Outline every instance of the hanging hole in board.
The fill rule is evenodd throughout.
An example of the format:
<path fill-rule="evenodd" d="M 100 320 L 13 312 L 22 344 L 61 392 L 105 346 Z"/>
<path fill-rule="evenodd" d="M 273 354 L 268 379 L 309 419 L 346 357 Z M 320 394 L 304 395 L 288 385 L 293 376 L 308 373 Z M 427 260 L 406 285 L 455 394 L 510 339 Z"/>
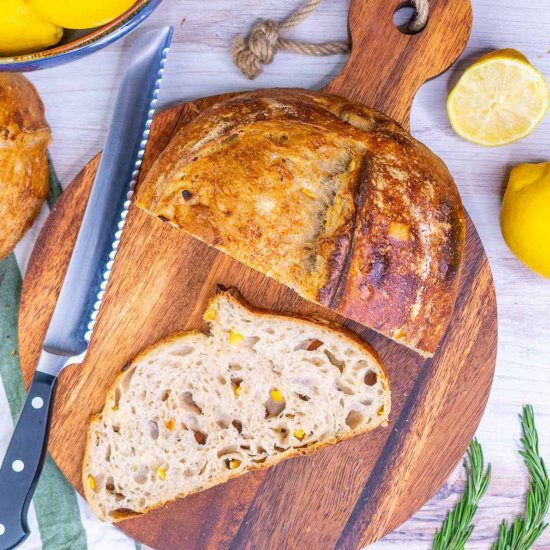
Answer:
<path fill-rule="evenodd" d="M 401 33 L 411 35 L 417 34 L 423 31 L 428 23 L 428 18 L 425 22 L 418 21 L 418 17 L 419 17 L 417 9 L 412 1 L 407 1 L 398 6 L 394 12 L 393 19 L 395 26 Z"/>

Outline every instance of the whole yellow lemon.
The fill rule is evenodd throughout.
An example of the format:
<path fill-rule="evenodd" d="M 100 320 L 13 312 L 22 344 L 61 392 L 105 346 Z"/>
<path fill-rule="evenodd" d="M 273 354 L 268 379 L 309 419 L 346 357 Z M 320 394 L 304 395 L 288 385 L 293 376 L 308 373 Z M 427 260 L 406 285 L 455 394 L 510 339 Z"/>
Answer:
<path fill-rule="evenodd" d="M 503 236 L 511 251 L 525 264 L 534 271 L 550 279 L 550 162 L 538 164 L 521 164 L 512 169 L 505 194 L 500 217 Z"/>
<path fill-rule="evenodd" d="M 62 27 L 73 29 L 84 29 L 96 27 L 102 25 L 111 21 L 129 9 L 137 0 L 26 0 L 28 4 L 45 18 L 50 21 Z"/>
<path fill-rule="evenodd" d="M 60 41 L 64 31 L 58 26 L 48 21 L 30 7 L 22 0 L 2 0 L 0 10 L 0 56 L 10 56 L 40 51 L 56 44 Z"/>

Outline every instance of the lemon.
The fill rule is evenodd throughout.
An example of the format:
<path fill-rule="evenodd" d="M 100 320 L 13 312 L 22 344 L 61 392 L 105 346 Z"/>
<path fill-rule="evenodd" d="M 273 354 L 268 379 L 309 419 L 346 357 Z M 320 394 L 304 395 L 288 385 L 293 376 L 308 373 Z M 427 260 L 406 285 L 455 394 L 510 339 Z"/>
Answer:
<path fill-rule="evenodd" d="M 447 108 L 449 119 L 454 130 L 462 137 L 474 143 L 489 146 L 499 146 L 519 140 L 529 135 L 543 119 L 550 102 L 550 93 L 543 75 L 531 65 L 525 56 L 516 50 L 510 49 L 503 49 L 484 56 L 466 70 L 448 97 Z"/>
<path fill-rule="evenodd" d="M 54 45 L 59 42 L 63 34 L 63 30 L 58 26 L 46 20 L 32 9 L 22 0 L 2 0 L 0 15 L 0 56 L 10 56 L 40 51 Z"/>
<path fill-rule="evenodd" d="M 504 239 L 511 250 L 523 263 L 536 272 L 550 279 L 550 162 L 538 164 L 522 164 L 517 166 L 512 170 L 503 201 L 501 213 L 501 227 Z"/>
<path fill-rule="evenodd" d="M 96 27 L 102 25 L 111 21 L 129 9 L 137 0 L 26 0 L 28 4 L 45 18 L 50 21 L 62 27 L 73 29 L 84 29 Z"/>

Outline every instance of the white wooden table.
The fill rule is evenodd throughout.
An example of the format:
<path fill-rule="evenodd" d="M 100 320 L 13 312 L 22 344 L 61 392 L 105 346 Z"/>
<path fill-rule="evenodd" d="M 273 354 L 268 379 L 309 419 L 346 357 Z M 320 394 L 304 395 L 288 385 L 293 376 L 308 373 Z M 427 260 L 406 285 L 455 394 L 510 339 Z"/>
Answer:
<path fill-rule="evenodd" d="M 502 239 L 498 222 L 499 205 L 510 167 L 518 163 L 550 160 L 550 115 L 531 137 L 511 146 L 495 149 L 484 149 L 463 141 L 452 132 L 445 114 L 445 101 L 449 88 L 469 62 L 487 50 L 508 47 L 520 49 L 550 79 L 550 11 L 546 0 L 474 0 L 474 30 L 465 54 L 451 71 L 424 86 L 417 95 L 412 112 L 412 133 L 443 158 L 454 175 L 466 206 L 478 229 L 490 259 L 496 286 L 499 312 L 499 345 L 496 375 L 489 403 L 478 432 L 478 437 L 493 468 L 493 480 L 475 519 L 477 527 L 467 548 L 487 549 L 502 518 L 512 519 L 523 507 L 526 479 L 522 462 L 516 452 L 519 440 L 518 414 L 524 402 L 534 404 L 541 438 L 541 450 L 550 463 L 550 282 L 528 271 L 509 252 Z M 318 88 L 335 76 L 343 65 L 346 57 L 308 58 L 281 53 L 257 80 L 251 82 L 243 78 L 232 64 L 229 51 L 232 37 L 238 32 L 245 31 L 257 17 L 281 18 L 299 5 L 300 0 L 166 0 L 142 28 L 170 24 L 176 26 L 175 41 L 170 53 L 161 95 L 162 105 L 227 91 L 276 86 L 296 86 Z M 64 186 L 102 146 L 119 80 L 133 35 L 100 52 L 75 63 L 29 75 L 43 97 L 54 138 L 51 149 L 55 167 Z M 460 466 L 434 498 L 400 528 L 372 547 L 381 550 L 406 547 L 411 550 L 429 548 L 434 532 L 462 489 L 463 473 Z M 292 36 L 310 40 L 342 39 L 347 36 L 346 25 L 348 0 L 325 0 L 318 12 L 292 32 Z M 535 547 L 550 549 L 550 529 Z"/>

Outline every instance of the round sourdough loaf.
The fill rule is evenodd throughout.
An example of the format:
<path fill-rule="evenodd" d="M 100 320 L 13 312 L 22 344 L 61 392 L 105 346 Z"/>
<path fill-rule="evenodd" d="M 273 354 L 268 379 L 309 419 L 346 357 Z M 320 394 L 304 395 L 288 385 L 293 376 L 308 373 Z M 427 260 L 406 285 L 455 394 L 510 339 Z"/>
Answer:
<path fill-rule="evenodd" d="M 251 267 L 294 289 L 298 293 L 426 355 L 433 354 L 450 321 L 457 294 L 464 247 L 465 217 L 458 191 L 445 163 L 390 118 L 364 106 L 339 97 L 297 89 L 270 89 L 237 95 L 208 108 L 187 125 L 181 128 L 155 163 L 139 189 L 138 205 L 153 215 L 180 228 Z"/>
<path fill-rule="evenodd" d="M 0 259 L 6 256 L 15 246 L 36 218 L 49 191 L 49 172 L 47 154 L 47 146 L 50 140 L 50 132 L 44 116 L 44 107 L 34 87 L 24 76 L 10 73 L 0 73 Z"/>

